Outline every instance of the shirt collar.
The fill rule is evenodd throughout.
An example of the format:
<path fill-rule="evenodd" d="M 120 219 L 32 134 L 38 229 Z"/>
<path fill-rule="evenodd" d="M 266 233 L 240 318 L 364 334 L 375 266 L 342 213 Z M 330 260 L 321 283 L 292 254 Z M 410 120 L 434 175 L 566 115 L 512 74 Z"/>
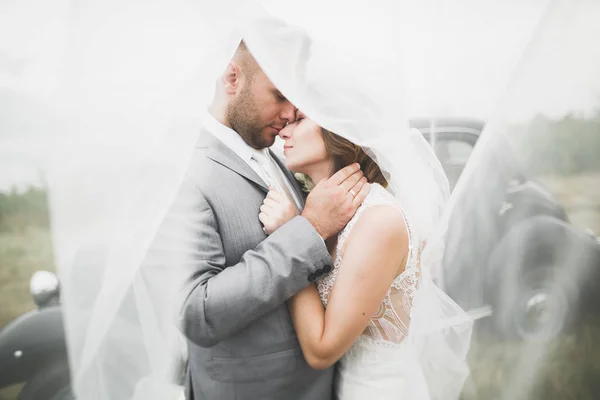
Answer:
<path fill-rule="evenodd" d="M 248 145 L 238 133 L 217 121 L 210 113 L 206 112 L 203 120 L 203 124 L 206 129 L 225 145 L 229 148 L 245 162 L 249 163 L 254 153 L 255 149 Z"/>

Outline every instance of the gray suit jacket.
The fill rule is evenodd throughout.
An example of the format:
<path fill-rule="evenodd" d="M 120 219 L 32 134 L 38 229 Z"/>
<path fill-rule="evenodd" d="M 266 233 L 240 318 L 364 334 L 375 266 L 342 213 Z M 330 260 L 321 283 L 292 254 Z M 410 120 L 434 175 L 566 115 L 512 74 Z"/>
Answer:
<path fill-rule="evenodd" d="M 310 368 L 304 360 L 285 301 L 330 269 L 332 261 L 324 243 L 310 223 L 302 217 L 295 218 L 267 237 L 258 218 L 259 210 L 268 190 L 261 178 L 238 156 L 210 133 L 203 132 L 193 155 L 184 185 L 176 199 L 171 214 L 176 215 L 184 210 L 193 212 L 188 217 L 194 240 L 193 262 L 188 263 L 185 274 L 187 278 L 180 316 L 180 327 L 187 339 L 189 356 L 185 385 L 188 399 L 330 399 L 332 395 L 333 368 L 321 371 Z M 281 165 L 298 194 L 302 198 L 301 190 L 290 173 Z"/>

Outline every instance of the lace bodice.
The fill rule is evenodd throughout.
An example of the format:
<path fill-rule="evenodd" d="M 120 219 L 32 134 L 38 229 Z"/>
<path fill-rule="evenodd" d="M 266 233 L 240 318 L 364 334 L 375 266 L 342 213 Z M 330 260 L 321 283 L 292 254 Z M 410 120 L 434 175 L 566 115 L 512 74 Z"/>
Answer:
<path fill-rule="evenodd" d="M 405 269 L 393 281 L 383 301 L 363 334 L 378 340 L 393 342 L 400 342 L 407 336 L 413 299 L 418 277 L 419 261 L 419 250 L 404 212 L 401 206 L 391 193 L 378 184 L 372 184 L 371 189 L 365 200 L 352 219 L 338 235 L 334 265 L 331 273 L 316 283 L 322 302 L 326 307 L 342 262 L 342 252 L 346 240 L 355 224 L 366 208 L 377 205 L 388 205 L 394 207 L 402 213 L 409 233 L 409 249 Z"/>

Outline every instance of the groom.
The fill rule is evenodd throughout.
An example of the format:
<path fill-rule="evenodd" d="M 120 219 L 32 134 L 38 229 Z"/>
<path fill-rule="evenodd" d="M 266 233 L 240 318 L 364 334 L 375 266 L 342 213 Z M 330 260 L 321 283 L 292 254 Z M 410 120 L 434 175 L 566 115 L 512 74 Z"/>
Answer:
<path fill-rule="evenodd" d="M 242 41 L 219 81 L 213 102 L 205 119 L 203 131 L 194 153 L 181 197 L 195 210 L 190 222 L 194 227 L 195 251 L 188 270 L 180 323 L 188 344 L 188 366 L 185 381 L 187 399 L 331 399 L 333 369 L 313 370 L 304 360 L 286 304 L 289 298 L 330 271 L 333 264 L 324 241 L 339 232 L 351 218 L 368 193 L 369 187 L 361 183 L 362 172 L 355 166 L 348 167 L 315 187 L 306 200 L 294 178 L 269 148 L 282 128 L 295 120 L 295 108 L 274 85 L 253 57 L 251 44 Z M 257 214 L 270 186 L 276 188 L 295 203 L 300 214 L 268 237 L 264 232 Z M 303 34 L 276 21 L 263 20 L 260 29 L 266 35 L 282 35 L 288 40 L 308 40 Z M 301 61 L 304 55 L 291 52 L 284 59 Z"/>

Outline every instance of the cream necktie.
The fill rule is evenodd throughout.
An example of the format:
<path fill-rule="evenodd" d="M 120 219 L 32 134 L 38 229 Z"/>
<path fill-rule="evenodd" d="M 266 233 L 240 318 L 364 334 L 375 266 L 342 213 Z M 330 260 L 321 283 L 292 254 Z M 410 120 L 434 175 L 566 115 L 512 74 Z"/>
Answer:
<path fill-rule="evenodd" d="M 295 197 L 291 192 L 280 169 L 271 158 L 267 152 L 267 150 L 255 150 L 253 154 L 252 158 L 258 165 L 267 184 L 272 187 L 280 193 L 286 196 L 291 203 L 295 205 L 298 211 L 300 210 L 300 205 Z"/>

